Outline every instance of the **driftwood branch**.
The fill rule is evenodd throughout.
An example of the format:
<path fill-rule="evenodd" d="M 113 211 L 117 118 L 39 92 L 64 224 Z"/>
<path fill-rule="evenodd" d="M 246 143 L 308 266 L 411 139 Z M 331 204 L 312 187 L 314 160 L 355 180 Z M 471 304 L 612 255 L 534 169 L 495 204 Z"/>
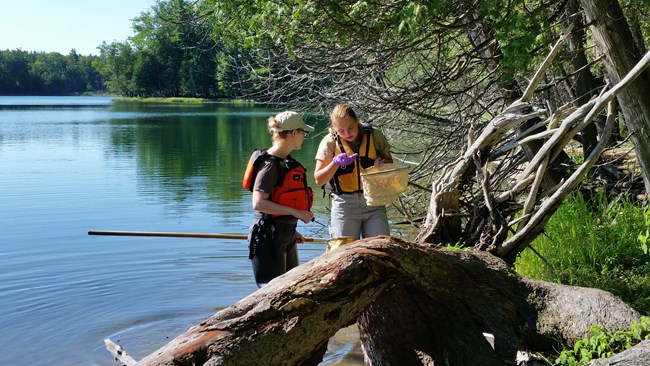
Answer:
<path fill-rule="evenodd" d="M 523 97 L 513 103 L 487 125 L 457 161 L 448 166 L 432 185 L 433 190 L 427 215 L 416 241 L 421 243 L 444 244 L 459 244 L 490 252 L 512 264 L 519 253 L 527 247 L 542 230 L 546 222 L 564 200 L 577 186 L 598 160 L 606 144 L 614 124 L 615 111 L 610 107 L 607 127 L 596 146 L 583 162 L 566 175 L 562 181 L 555 182 L 551 185 L 542 183 L 557 165 L 556 160 L 573 138 L 595 120 L 624 88 L 632 83 L 650 65 L 650 52 L 623 78 L 610 89 L 604 88 L 600 95 L 578 108 L 565 106 L 552 113 L 548 118 L 542 119 L 546 112 L 527 103 L 530 91 L 534 89 L 565 39 L 561 38 L 553 48 L 529 85 Z M 543 141 L 538 149 L 529 159 L 521 159 L 521 147 L 532 141 Z M 531 127 L 520 133 L 514 133 L 519 126 L 534 120 Z M 485 176 L 495 164 L 502 170 L 495 174 L 490 174 L 490 180 L 486 181 Z M 505 236 L 506 231 L 516 234 L 509 238 Z"/>
<path fill-rule="evenodd" d="M 607 143 L 613 129 L 614 123 L 614 109 L 613 102 L 610 102 L 609 112 L 602 138 L 590 154 L 568 180 L 562 184 L 556 192 L 539 206 L 535 213 L 522 229 L 502 244 L 496 252 L 502 257 L 510 257 L 512 253 L 517 253 L 521 251 L 521 247 L 530 243 L 541 229 L 543 225 L 550 217 L 550 213 L 556 209 L 566 196 L 576 188 L 579 183 L 587 174 L 590 169 L 594 166 Z M 529 239 L 524 240 L 528 235 Z"/>
<path fill-rule="evenodd" d="M 109 339 L 105 339 L 104 341 L 107 349 L 114 357 L 116 360 L 120 361 L 121 364 L 125 366 L 131 366 L 136 364 L 138 362 L 126 352 L 121 346 Z"/>
<path fill-rule="evenodd" d="M 531 99 L 536 88 L 542 80 L 544 75 L 546 71 L 550 66 L 555 57 L 559 52 L 561 48 L 564 44 L 572 29 L 572 27 L 567 27 L 559 39 L 553 47 L 532 78 L 527 88 L 520 99 L 522 101 L 528 101 Z"/>

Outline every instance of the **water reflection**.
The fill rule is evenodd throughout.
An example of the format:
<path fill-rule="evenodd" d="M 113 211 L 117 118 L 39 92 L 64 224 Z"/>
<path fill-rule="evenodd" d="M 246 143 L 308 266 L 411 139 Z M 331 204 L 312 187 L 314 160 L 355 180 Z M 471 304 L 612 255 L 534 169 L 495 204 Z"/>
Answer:
<path fill-rule="evenodd" d="M 134 356 L 143 357 L 198 322 L 256 290 L 244 241 L 204 239 L 101 237 L 86 235 L 90 229 L 118 230 L 244 233 L 251 220 L 250 195 L 240 187 L 245 164 L 253 149 L 271 145 L 265 122 L 274 110 L 227 105 L 193 106 L 172 106 L 111 103 L 111 98 L 0 97 L 0 190 L 3 202 L 0 214 L 3 231 L 0 259 L 0 327 L 9 331 L 0 333 L 0 350 L 5 364 L 23 364 L 27 353 L 31 364 L 53 364 L 114 365 L 113 360 L 104 349 L 104 337 L 122 342 Z M 320 137 L 309 138 L 295 156 L 313 173 L 314 155 Z M 324 248 L 307 244 L 299 250 L 304 262 L 321 254 Z M 299 228 L 307 236 L 324 236 L 323 225 L 311 224 Z M 317 194 L 317 221 L 327 223 L 323 197 Z M 326 121 L 308 120 L 322 130 Z"/>

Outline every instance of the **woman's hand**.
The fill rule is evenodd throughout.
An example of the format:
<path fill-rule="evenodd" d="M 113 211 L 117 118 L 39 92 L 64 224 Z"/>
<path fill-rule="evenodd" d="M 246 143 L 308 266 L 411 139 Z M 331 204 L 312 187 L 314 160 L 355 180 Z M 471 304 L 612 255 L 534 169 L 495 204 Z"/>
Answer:
<path fill-rule="evenodd" d="M 293 216 L 301 220 L 305 223 L 309 223 L 310 222 L 314 219 L 314 214 L 310 211 L 296 210 L 296 212 Z"/>
<path fill-rule="evenodd" d="M 336 166 L 344 167 L 352 163 L 359 155 L 358 153 L 355 153 L 349 156 L 345 153 L 341 153 L 341 154 L 335 156 L 333 160 L 334 164 L 338 165 Z"/>
<path fill-rule="evenodd" d="M 300 244 L 304 244 L 305 243 L 305 239 L 303 235 L 300 233 L 296 231 L 296 243 Z"/>

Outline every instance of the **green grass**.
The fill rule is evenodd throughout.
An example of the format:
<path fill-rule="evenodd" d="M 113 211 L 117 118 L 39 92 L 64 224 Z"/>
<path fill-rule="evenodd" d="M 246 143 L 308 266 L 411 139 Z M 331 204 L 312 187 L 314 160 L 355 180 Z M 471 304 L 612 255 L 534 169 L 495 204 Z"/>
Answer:
<path fill-rule="evenodd" d="M 643 314 L 650 314 L 650 255 L 643 251 L 638 235 L 646 232 L 648 225 L 644 216 L 645 208 L 621 196 L 609 200 L 603 195 L 597 195 L 588 202 L 577 192 L 567 199 L 549 221 L 545 228 L 545 234 L 541 235 L 532 243 L 532 247 L 545 259 L 546 263 L 530 249 L 526 249 L 520 256 L 515 264 L 516 271 L 523 276 L 570 285 L 599 288 L 612 293 Z"/>

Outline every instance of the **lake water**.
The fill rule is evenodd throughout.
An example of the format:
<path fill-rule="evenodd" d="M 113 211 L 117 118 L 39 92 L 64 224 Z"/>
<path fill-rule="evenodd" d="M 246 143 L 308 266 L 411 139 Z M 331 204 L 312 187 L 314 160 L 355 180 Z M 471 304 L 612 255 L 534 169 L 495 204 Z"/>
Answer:
<path fill-rule="evenodd" d="M 250 194 L 240 187 L 244 166 L 253 149 L 270 145 L 265 119 L 279 110 L 226 104 L 184 105 L 117 103 L 108 97 L 0 97 L 0 226 L 2 230 L 0 260 L 0 351 L 4 365 L 117 365 L 102 343 L 106 337 L 116 341 L 138 360 L 202 320 L 256 290 L 245 241 L 239 240 L 106 236 L 88 236 L 88 230 L 160 231 L 245 234 L 252 218 Z M 316 222 L 298 227 L 307 236 L 327 237 L 325 200 L 317 189 Z M 321 136 L 314 132 L 305 142 L 301 151 L 292 154 L 313 174 L 314 154 Z M 325 357 L 325 364 L 344 362 L 353 342 L 343 341 Z M 303 263 L 323 253 L 324 244 L 300 245 L 299 253 Z M 305 116 L 321 132 L 327 123 L 324 116 Z"/>

